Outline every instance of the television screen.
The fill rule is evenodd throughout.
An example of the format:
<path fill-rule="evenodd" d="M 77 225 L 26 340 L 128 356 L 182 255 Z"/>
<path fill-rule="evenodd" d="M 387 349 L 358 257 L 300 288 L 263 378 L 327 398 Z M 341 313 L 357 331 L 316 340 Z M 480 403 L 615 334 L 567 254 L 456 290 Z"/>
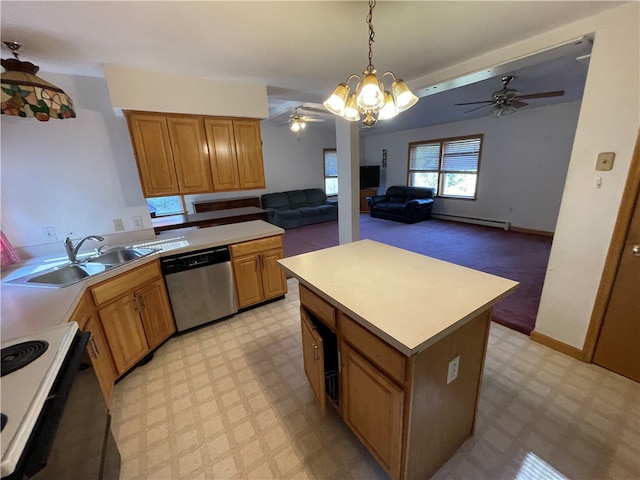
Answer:
<path fill-rule="evenodd" d="M 360 166 L 360 189 L 374 188 L 378 188 L 380 181 L 380 165 L 373 165 L 371 166 Z"/>

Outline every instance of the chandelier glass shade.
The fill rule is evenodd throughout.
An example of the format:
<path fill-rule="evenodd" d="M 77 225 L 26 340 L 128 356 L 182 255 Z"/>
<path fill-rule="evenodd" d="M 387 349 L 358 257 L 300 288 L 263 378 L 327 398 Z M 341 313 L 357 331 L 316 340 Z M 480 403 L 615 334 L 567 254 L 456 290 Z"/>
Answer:
<path fill-rule="evenodd" d="M 418 97 L 413 94 L 403 80 L 399 79 L 390 71 L 384 72 L 378 80 L 372 61 L 372 46 L 375 34 L 373 30 L 372 15 L 376 0 L 370 0 L 367 21 L 369 29 L 369 63 L 363 74 L 362 78 L 356 74 L 351 74 L 345 82 L 339 84 L 331 95 L 323 104 L 329 111 L 349 121 L 360 121 L 364 115 L 363 123 L 368 126 L 375 124 L 377 120 L 391 119 L 399 113 L 408 109 L 417 103 Z M 388 90 L 382 80 L 387 75 L 392 77 L 392 82 Z M 349 84 L 354 79 L 358 79 L 353 91 Z"/>
<path fill-rule="evenodd" d="M 40 67 L 28 62 L 20 61 L 17 56 L 20 45 L 14 42 L 4 42 L 12 51 L 15 58 L 1 59 L 1 64 L 5 71 L 1 74 L 0 95 L 0 101 L 1 113 L 6 115 L 24 117 L 34 117 L 41 121 L 47 121 L 51 118 L 63 119 L 76 117 L 71 98 L 60 88 L 42 79 L 36 75 Z"/>

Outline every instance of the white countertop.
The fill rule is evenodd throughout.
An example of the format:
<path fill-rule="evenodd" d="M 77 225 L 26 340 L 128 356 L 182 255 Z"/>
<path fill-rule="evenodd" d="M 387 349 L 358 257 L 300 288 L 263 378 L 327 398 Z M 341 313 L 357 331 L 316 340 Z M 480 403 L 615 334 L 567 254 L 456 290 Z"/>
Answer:
<path fill-rule="evenodd" d="M 370 240 L 362 240 L 355 242 L 279 260 L 279 264 L 288 272 L 323 298 L 408 356 L 418 353 L 514 291 L 518 282 L 453 264 Z"/>
<path fill-rule="evenodd" d="M 167 232 L 151 239 L 147 242 L 138 242 L 136 246 L 147 246 L 161 249 L 159 252 L 112 269 L 102 274 L 91 277 L 84 281 L 64 288 L 46 288 L 34 286 L 15 285 L 2 283 L 0 287 L 1 304 L 0 311 L 0 334 L 3 340 L 32 333 L 68 321 L 85 291 L 88 287 L 156 259 L 160 256 L 172 255 L 222 245 L 226 245 L 270 236 L 284 234 L 283 229 L 263 221 L 251 221 L 206 228 Z M 39 261 L 30 260 L 29 264 L 10 269 L 2 269 L 2 281 L 33 273 L 37 268 L 42 268 L 42 262 L 46 261 L 52 267 L 59 263 L 67 262 L 62 243 L 60 242 L 60 258 L 43 258 Z"/>

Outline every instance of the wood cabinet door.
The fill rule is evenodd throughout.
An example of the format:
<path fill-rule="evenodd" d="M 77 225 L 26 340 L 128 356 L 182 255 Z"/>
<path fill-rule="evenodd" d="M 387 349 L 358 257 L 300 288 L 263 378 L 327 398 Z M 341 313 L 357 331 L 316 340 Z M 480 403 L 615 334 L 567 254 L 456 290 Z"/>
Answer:
<path fill-rule="evenodd" d="M 251 255 L 243 257 L 237 258 L 232 261 L 238 301 L 238 307 L 243 308 L 261 302 L 264 298 L 262 282 L 259 267 L 259 259 L 258 255 Z"/>
<path fill-rule="evenodd" d="M 102 327 L 96 313 L 89 318 L 84 330 L 91 332 L 91 338 L 87 347 L 91 361 L 107 404 L 109 406 L 112 396 L 114 383 L 118 375 L 113 362 L 111 353 Z"/>
<path fill-rule="evenodd" d="M 135 293 L 140 307 L 140 313 L 149 348 L 153 349 L 159 345 L 173 334 L 176 330 L 176 326 L 173 317 L 169 300 L 163 280 L 158 280 Z"/>
<path fill-rule="evenodd" d="M 236 147 L 232 120 L 205 118 L 204 122 L 209 154 L 210 167 L 212 175 L 213 186 L 214 190 L 232 190 L 241 188 L 236 153 Z"/>
<path fill-rule="evenodd" d="M 143 193 L 145 197 L 175 195 L 179 194 L 179 189 L 170 142 L 169 132 L 165 115 L 127 112 L 127 119 L 135 156 L 137 163 Z"/>
<path fill-rule="evenodd" d="M 264 295 L 264 299 L 269 299 L 284 295 L 287 291 L 286 277 L 284 271 L 278 266 L 277 261 L 283 257 L 283 252 L 280 248 L 275 250 L 271 250 L 260 254 L 261 273 Z"/>
<path fill-rule="evenodd" d="M 324 361 L 324 352 L 323 341 L 305 310 L 301 306 L 301 328 L 304 369 L 312 390 L 318 402 L 322 414 L 324 415 L 326 411 L 325 378 Z"/>
<path fill-rule="evenodd" d="M 196 116 L 168 116 L 167 121 L 176 174 L 180 193 L 185 194 L 212 192 L 212 181 L 204 129 L 202 119 Z"/>
<path fill-rule="evenodd" d="M 265 188 L 264 172 L 262 150 L 262 144 L 259 120 L 247 120 L 234 120 L 233 124 L 235 139 L 237 162 L 241 188 Z"/>
<path fill-rule="evenodd" d="M 100 319 L 110 348 L 118 375 L 122 374 L 132 367 L 148 353 L 149 349 L 138 311 L 136 300 L 133 294 L 129 294 L 99 310 Z"/>
<path fill-rule="evenodd" d="M 400 478 L 403 423 L 404 391 L 383 373 L 372 365 L 346 343 L 341 342 L 342 370 L 342 406 L 343 418 L 346 423 L 393 478 Z"/>

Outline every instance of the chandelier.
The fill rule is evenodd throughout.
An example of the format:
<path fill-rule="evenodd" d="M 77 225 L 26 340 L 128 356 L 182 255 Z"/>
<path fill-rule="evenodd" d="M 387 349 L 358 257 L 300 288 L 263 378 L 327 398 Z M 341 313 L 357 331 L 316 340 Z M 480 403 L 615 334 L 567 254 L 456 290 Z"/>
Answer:
<path fill-rule="evenodd" d="M 392 118 L 416 104 L 418 99 L 401 79 L 399 79 L 390 71 L 383 73 L 379 80 L 376 75 L 376 70 L 372 62 L 372 46 L 375 35 L 372 23 L 373 10 L 376 4 L 376 0 L 369 0 L 369 12 L 366 19 L 369 30 L 368 53 L 368 64 L 362 79 L 356 74 L 350 75 L 344 83 L 340 83 L 328 99 L 323 104 L 329 111 L 349 121 L 360 121 L 362 115 L 364 115 L 363 123 L 368 126 L 375 124 L 377 120 L 384 120 Z M 387 75 L 393 78 L 389 90 L 383 84 L 382 79 Z M 352 92 L 348 82 L 358 78 L 354 91 Z"/>
<path fill-rule="evenodd" d="M 21 45 L 15 42 L 3 42 L 11 51 L 15 58 L 1 59 L 1 64 L 5 71 L 1 74 L 0 97 L 1 113 L 12 116 L 27 117 L 34 117 L 40 121 L 47 121 L 51 118 L 63 119 L 76 117 L 72 101 L 63 90 L 37 76 L 39 67 L 29 62 L 20 61 L 18 57 Z"/>

